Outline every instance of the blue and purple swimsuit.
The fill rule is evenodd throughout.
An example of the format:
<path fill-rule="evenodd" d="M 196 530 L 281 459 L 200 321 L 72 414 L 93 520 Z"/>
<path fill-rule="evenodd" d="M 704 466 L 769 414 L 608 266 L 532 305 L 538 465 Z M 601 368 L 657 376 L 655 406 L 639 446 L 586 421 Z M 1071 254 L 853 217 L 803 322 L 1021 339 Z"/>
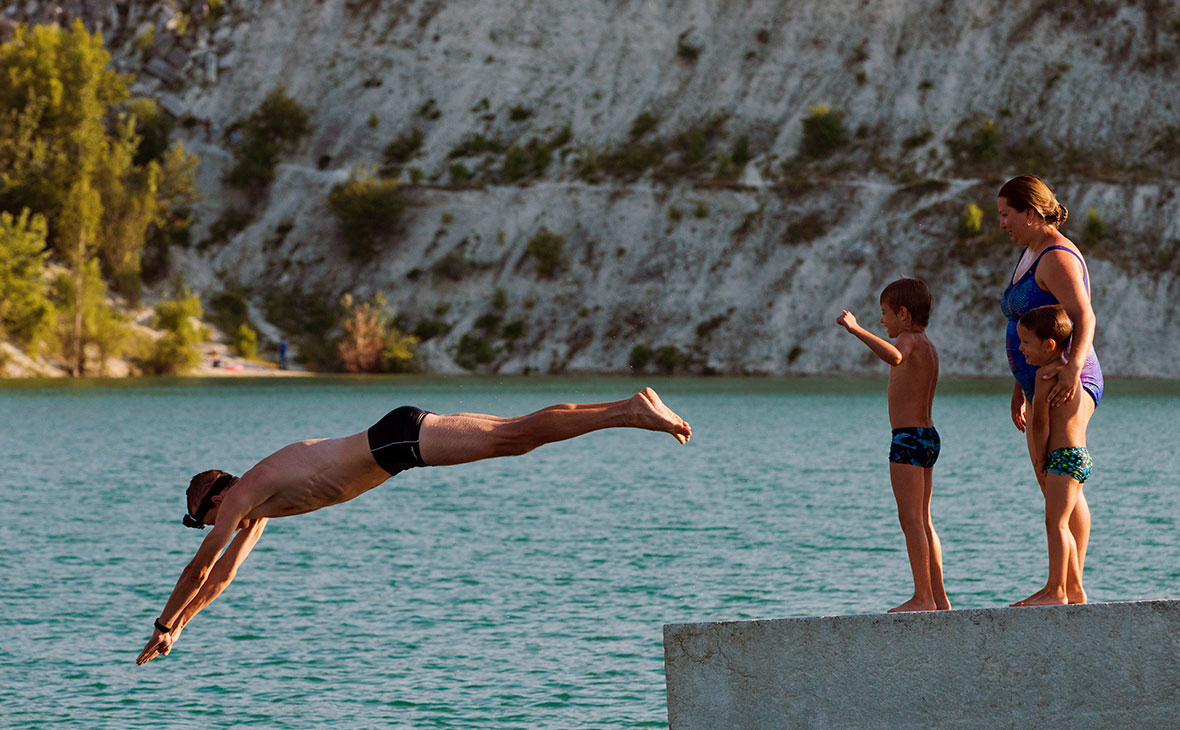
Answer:
<path fill-rule="evenodd" d="M 1035 279 L 1035 272 L 1042 257 L 1049 251 L 1057 249 L 1066 251 L 1079 259 L 1083 268 L 1083 283 L 1089 292 L 1088 272 L 1084 260 L 1076 251 L 1062 245 L 1052 245 L 1041 252 L 1025 274 L 1014 283 L 1010 283 L 1002 295 L 1001 308 L 1008 320 L 1006 339 L 1007 356 L 1012 373 L 1023 390 L 1027 400 L 1032 401 L 1038 367 L 1028 363 L 1019 348 L 1020 344 L 1017 328 L 1018 319 L 1029 311 L 1041 306 L 1059 304 L 1054 296 L 1040 288 Z M 1095 350 L 1091 347 L 1083 366 L 1080 378 L 1081 386 L 1093 399 L 1096 406 L 1100 401 L 1103 391 L 1103 376 Z"/>

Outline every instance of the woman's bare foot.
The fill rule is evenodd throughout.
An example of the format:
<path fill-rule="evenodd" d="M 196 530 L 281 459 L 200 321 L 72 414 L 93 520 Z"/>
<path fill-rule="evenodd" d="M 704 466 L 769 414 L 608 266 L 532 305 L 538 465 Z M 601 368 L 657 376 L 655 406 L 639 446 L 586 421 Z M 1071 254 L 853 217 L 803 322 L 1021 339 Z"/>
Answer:
<path fill-rule="evenodd" d="M 937 610 L 950 610 L 952 607 L 948 599 L 943 601 L 936 601 L 935 606 Z"/>
<path fill-rule="evenodd" d="M 666 432 L 672 435 L 682 444 L 687 442 L 691 436 L 691 429 L 688 423 L 681 418 L 665 405 L 653 389 L 648 386 L 631 398 L 632 404 L 635 409 L 638 420 L 638 427 L 646 429 Z"/>
<path fill-rule="evenodd" d="M 933 599 L 922 601 L 912 597 L 911 599 L 896 607 L 889 609 L 888 613 L 902 612 L 932 611 L 938 609 Z"/>
<path fill-rule="evenodd" d="M 1075 589 L 1067 589 L 1068 604 L 1083 604 L 1087 603 L 1087 594 L 1081 586 L 1079 586 Z"/>
<path fill-rule="evenodd" d="M 1012 607 L 1059 605 L 1066 605 L 1069 601 L 1064 591 L 1059 592 L 1045 588 L 1029 597 L 1021 601 L 1011 604 Z"/>

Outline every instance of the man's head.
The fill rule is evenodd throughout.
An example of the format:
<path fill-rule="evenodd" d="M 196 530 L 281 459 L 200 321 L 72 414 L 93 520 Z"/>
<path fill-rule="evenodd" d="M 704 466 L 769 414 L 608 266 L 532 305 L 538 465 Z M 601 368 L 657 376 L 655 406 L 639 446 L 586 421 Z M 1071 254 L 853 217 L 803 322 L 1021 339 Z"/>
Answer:
<path fill-rule="evenodd" d="M 1072 335 L 1072 323 L 1062 305 L 1047 305 L 1030 310 L 1018 320 L 1017 332 L 1020 342 L 1020 349 L 1029 364 L 1040 366 L 1054 361 L 1062 355 Z"/>
<path fill-rule="evenodd" d="M 900 323 L 908 318 L 910 326 L 927 327 L 932 306 L 932 295 L 924 282 L 918 278 L 902 277 L 890 283 L 881 293 L 880 300 L 883 310 L 883 324 L 886 317 L 896 317 Z M 896 336 L 891 330 L 890 336 Z M 886 306 L 890 312 L 885 311 Z"/>
<path fill-rule="evenodd" d="M 235 476 L 220 470 L 209 470 L 195 475 L 191 480 L 186 494 L 188 512 L 184 517 L 183 522 L 186 526 L 201 529 L 207 524 L 204 520 L 214 506 L 221 502 L 221 496 L 225 490 L 238 480 Z"/>

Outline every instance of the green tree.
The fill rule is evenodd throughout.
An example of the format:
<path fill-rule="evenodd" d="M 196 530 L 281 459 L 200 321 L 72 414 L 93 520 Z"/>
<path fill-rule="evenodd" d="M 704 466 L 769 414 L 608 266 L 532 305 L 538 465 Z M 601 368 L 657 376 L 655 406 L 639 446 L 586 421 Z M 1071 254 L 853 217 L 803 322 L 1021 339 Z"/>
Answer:
<path fill-rule="evenodd" d="M 25 346 L 35 346 L 51 332 L 54 309 L 49 297 L 44 275 L 46 223 L 42 215 L 31 215 L 26 209 L 18 217 L 6 212 L 0 214 L 0 293 L 0 334 L 8 334 Z"/>
<path fill-rule="evenodd" d="M 107 286 L 103 280 L 98 260 L 92 257 L 76 271 L 62 271 L 56 278 L 54 284 L 54 296 L 62 321 L 60 331 L 70 335 L 61 338 L 62 354 L 75 376 L 88 374 L 88 365 L 97 363 L 99 375 L 104 373 L 107 360 L 112 357 L 120 357 L 133 347 L 134 339 L 128 326 L 128 318 L 107 305 Z M 95 357 L 88 357 L 88 351 L 92 351 Z"/>
<path fill-rule="evenodd" d="M 242 322 L 239 326 L 232 340 L 231 346 L 238 355 L 246 359 L 251 360 L 256 359 L 258 355 L 258 334 L 248 323 Z"/>

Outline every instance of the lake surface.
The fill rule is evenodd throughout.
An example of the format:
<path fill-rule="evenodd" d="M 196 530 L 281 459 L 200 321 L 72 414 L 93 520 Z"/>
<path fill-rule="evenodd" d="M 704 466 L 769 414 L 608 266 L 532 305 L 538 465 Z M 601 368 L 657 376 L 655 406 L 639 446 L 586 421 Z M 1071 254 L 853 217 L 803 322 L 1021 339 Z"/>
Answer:
<path fill-rule="evenodd" d="M 556 378 L 318 378 L 253 380 L 0 383 L 0 717 L 0 726 L 18 728 L 199 728 L 247 725 L 269 728 L 666 728 L 661 632 L 663 623 L 879 612 L 908 598 L 912 587 L 886 470 L 889 435 L 883 380 L 654 380 Z M 192 622 L 170 655 L 139 668 L 133 663 L 172 587 L 205 533 L 182 528 L 183 492 L 192 473 L 211 467 L 241 473 L 262 456 L 297 439 L 361 432 L 394 406 L 409 403 L 438 412 L 476 411 L 515 416 L 556 402 L 615 400 L 650 382 L 695 429 L 692 442 L 682 447 L 668 435 L 634 430 L 602 431 L 512 458 L 455 467 L 411 470 L 350 503 L 308 515 L 274 520 L 228 590 Z M 944 444 L 934 481 L 933 515 L 943 543 L 947 590 L 956 609 L 1003 605 L 1043 586 L 1046 570 L 1043 506 L 1019 434 L 1008 421 L 1009 381 L 943 381 L 934 413 Z M 1085 582 L 1092 601 L 1113 601 L 1180 596 L 1179 384 L 1113 381 L 1089 429 L 1095 470 L 1086 490 L 1094 518 Z"/>

